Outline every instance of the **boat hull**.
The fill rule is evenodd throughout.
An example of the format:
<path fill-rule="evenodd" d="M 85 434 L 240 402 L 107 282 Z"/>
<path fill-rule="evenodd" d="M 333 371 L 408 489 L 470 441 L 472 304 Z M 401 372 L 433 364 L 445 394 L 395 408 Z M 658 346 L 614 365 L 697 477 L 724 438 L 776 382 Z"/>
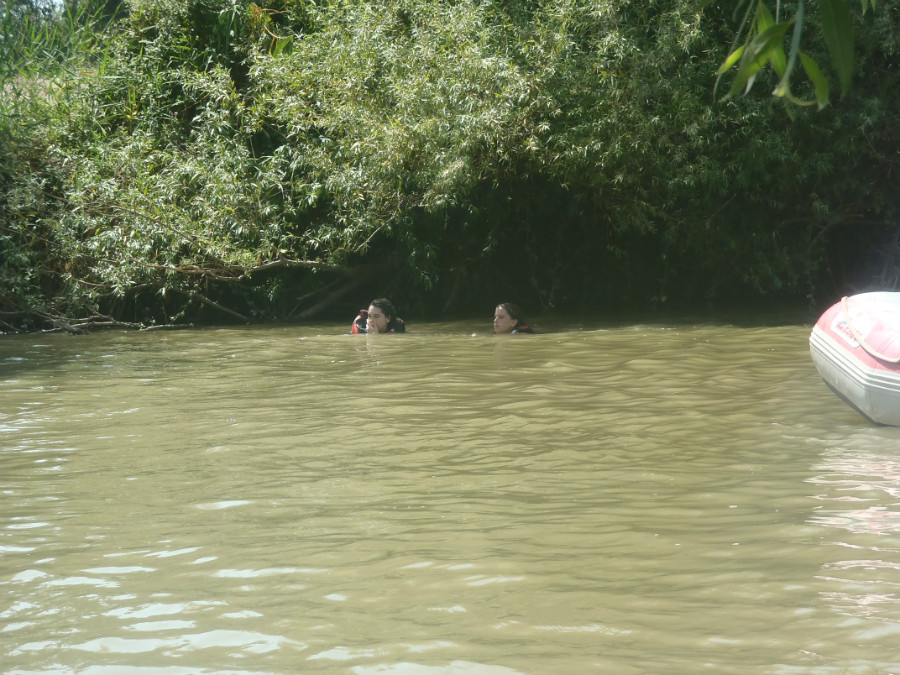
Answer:
<path fill-rule="evenodd" d="M 900 426 L 900 293 L 879 292 L 862 294 L 845 298 L 828 309 L 815 324 L 810 337 L 810 353 L 815 366 L 827 385 L 850 406 L 874 422 L 887 425 Z"/>

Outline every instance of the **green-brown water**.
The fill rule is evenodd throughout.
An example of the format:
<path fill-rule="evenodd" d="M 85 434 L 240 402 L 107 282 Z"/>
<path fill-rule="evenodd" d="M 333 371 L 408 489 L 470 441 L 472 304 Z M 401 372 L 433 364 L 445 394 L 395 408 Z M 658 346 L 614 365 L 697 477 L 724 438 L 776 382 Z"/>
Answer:
<path fill-rule="evenodd" d="M 751 328 L 722 325 L 633 325 L 594 330 L 576 326 L 540 335 L 497 338 L 462 324 L 427 324 L 404 336 L 346 336 L 344 326 L 191 330 L 175 332 L 0 337 L 0 668 L 4 673 L 157 674 L 239 673 L 397 675 L 636 673 L 900 673 L 900 429 L 872 426 L 824 386 L 808 356 L 809 325 Z"/>

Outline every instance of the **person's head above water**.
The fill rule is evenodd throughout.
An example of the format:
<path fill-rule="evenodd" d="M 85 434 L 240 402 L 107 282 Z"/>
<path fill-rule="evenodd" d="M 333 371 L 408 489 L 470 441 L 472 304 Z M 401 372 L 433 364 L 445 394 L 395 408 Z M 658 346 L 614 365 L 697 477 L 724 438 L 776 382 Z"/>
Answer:
<path fill-rule="evenodd" d="M 377 298 L 371 301 L 368 310 L 368 315 L 366 321 L 366 333 L 374 333 L 401 332 L 405 332 L 405 324 L 397 315 L 396 309 L 388 298 Z"/>
<path fill-rule="evenodd" d="M 494 334 L 530 333 L 534 331 L 527 325 L 522 312 L 518 306 L 512 303 L 500 303 L 495 309 L 493 324 Z"/>

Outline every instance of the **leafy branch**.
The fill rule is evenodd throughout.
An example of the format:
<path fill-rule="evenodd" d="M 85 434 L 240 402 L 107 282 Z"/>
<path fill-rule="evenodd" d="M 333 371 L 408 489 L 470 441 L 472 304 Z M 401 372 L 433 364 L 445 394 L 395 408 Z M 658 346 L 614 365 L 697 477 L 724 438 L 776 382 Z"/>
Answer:
<path fill-rule="evenodd" d="M 798 0 L 794 16 L 783 18 L 780 0 L 776 1 L 776 11 L 773 16 L 766 0 L 741 0 L 736 11 L 746 4 L 742 20 L 730 53 L 717 71 L 717 88 L 721 77 L 737 64 L 737 68 L 731 87 L 723 98 L 728 99 L 742 92 L 746 94 L 752 89 L 758 73 L 770 63 L 780 80 L 771 93 L 788 103 L 803 106 L 817 105 L 819 111 L 828 105 L 830 96 L 829 82 L 816 60 L 801 48 L 801 38 L 806 22 L 805 0 Z M 846 95 L 852 80 L 854 68 L 854 38 L 849 0 L 819 0 L 817 4 L 821 34 L 833 68 L 837 75 L 841 96 Z M 814 98 L 807 99 L 796 96 L 792 91 L 791 82 L 798 59 L 814 90 Z M 875 5 L 875 0 L 861 0 L 862 14 Z M 790 30 L 790 42 L 787 55 L 784 48 Z"/>

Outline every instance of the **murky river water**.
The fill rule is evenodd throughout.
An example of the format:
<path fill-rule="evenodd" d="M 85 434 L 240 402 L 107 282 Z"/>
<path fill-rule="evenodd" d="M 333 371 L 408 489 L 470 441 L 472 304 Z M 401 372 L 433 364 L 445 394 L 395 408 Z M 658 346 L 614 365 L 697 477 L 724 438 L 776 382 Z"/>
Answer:
<path fill-rule="evenodd" d="M 758 328 L 723 325 L 633 325 L 596 329 L 574 326 L 540 335 L 497 338 L 462 324 L 428 324 L 404 336 L 346 336 L 343 326 L 252 328 L 0 337 L 0 667 L 4 673 L 150 674 L 242 673 L 392 675 L 643 673 L 900 673 L 900 429 L 872 426 L 833 395 L 817 375 L 808 354 L 809 324 Z"/>

